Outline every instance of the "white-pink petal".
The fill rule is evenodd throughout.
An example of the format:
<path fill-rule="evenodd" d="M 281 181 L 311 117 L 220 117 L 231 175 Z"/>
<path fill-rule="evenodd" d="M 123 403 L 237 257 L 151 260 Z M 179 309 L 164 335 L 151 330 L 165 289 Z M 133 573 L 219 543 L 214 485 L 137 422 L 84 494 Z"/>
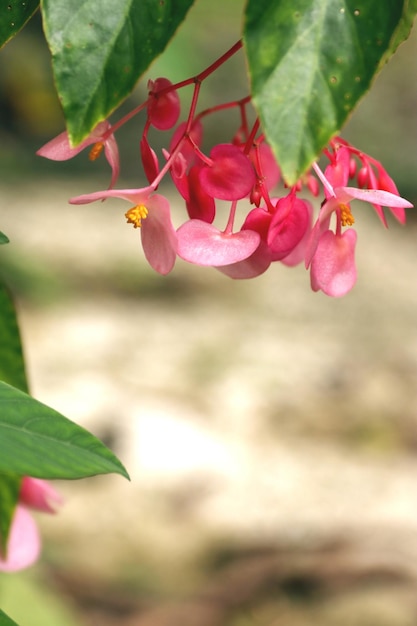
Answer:
<path fill-rule="evenodd" d="M 354 187 L 341 187 L 335 189 L 336 195 L 342 202 L 349 201 L 353 198 L 367 202 L 387 207 L 404 208 L 411 208 L 413 207 L 412 203 L 397 195 L 387 191 L 376 189 L 361 189 Z M 343 198 L 343 191 L 346 195 L 346 199 Z"/>

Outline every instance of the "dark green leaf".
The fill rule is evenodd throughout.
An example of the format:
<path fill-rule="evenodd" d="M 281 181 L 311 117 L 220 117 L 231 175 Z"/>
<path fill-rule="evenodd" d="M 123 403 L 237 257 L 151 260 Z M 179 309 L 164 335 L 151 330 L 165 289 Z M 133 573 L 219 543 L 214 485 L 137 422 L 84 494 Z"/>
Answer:
<path fill-rule="evenodd" d="M 0 626 L 17 626 L 19 625 L 10 618 L 0 609 Z"/>
<path fill-rule="evenodd" d="M 7 541 L 12 520 L 19 494 L 21 478 L 16 475 L 0 473 L 0 551 L 4 556 L 6 553 L 6 549 Z"/>
<path fill-rule="evenodd" d="M 138 79 L 151 63 L 164 49 L 195 0 L 100 0 L 42 0 L 41 4 L 45 32 L 52 55 L 54 73 L 57 90 L 62 104 L 69 134 L 73 143 L 78 144 L 98 122 L 104 119 L 129 95 Z"/>
<path fill-rule="evenodd" d="M 19 329 L 14 305 L 10 294 L 4 285 L 0 285 L 0 379 L 24 391 L 28 392 L 28 387 Z"/>
<path fill-rule="evenodd" d="M 245 19 L 244 36 L 255 105 L 259 113 L 264 130 L 282 169 L 286 181 L 292 185 L 317 157 L 330 138 L 338 132 L 360 99 L 366 92 L 383 59 L 387 57 L 393 36 L 402 19 L 404 4 L 403 0 L 310 0 L 248 0 Z"/>
<path fill-rule="evenodd" d="M 4 233 L 0 231 L 0 245 L 9 243 L 9 239 L 8 238 Z"/>
<path fill-rule="evenodd" d="M 0 7 L 0 47 L 1 47 L 17 34 L 34 13 L 39 5 L 39 0 L 2 0 Z"/>
<path fill-rule="evenodd" d="M 51 408 L 41 403 L 24 393 L 0 381 L 0 472 L 9 472 L 41 478 L 75 479 L 99 474 L 116 473 L 128 478 L 126 470 L 120 462 L 108 448 L 88 431 L 72 422 Z"/>

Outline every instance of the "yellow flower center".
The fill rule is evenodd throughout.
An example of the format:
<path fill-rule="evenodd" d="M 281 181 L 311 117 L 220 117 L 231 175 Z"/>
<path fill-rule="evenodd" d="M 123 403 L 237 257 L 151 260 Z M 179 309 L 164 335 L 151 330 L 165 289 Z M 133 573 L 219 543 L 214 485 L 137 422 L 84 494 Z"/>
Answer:
<path fill-rule="evenodd" d="M 96 142 L 92 147 L 89 153 L 89 159 L 92 161 L 96 160 L 100 155 L 102 152 L 104 147 L 104 143 L 100 142 Z"/>
<path fill-rule="evenodd" d="M 350 208 L 348 204 L 340 204 L 339 206 L 340 210 L 340 214 L 341 222 L 343 226 L 352 226 L 355 222 L 355 220 L 351 212 Z"/>
<path fill-rule="evenodd" d="M 127 219 L 127 223 L 130 223 L 134 225 L 134 228 L 140 228 L 142 220 L 146 218 L 148 214 L 148 209 L 143 205 L 137 205 L 128 210 L 125 214 L 125 216 Z"/>

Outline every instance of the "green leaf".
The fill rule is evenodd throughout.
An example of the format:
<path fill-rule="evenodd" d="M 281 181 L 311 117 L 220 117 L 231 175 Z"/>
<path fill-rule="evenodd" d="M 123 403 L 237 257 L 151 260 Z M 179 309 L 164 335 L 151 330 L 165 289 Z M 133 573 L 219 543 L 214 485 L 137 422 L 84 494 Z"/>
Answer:
<path fill-rule="evenodd" d="M 412 25 L 415 17 L 417 13 L 417 0 L 405 0 L 403 14 L 393 38 L 388 52 L 388 56 L 392 55 L 400 44 L 407 39 L 411 31 Z"/>
<path fill-rule="evenodd" d="M 75 144 L 80 143 L 99 122 L 106 118 L 131 92 L 137 80 L 150 64 L 164 49 L 188 11 L 194 0 L 84 0 L 42 0 L 41 5 L 45 32 L 52 55 L 53 67 L 57 91 L 62 104 L 70 139 Z"/>
<path fill-rule="evenodd" d="M 19 0 L 2 0 L 0 8 L 0 47 L 6 44 L 11 38 L 15 36 L 32 16 L 38 7 L 39 5 L 39 0 L 27 0 L 23 1 Z"/>
<path fill-rule="evenodd" d="M 10 294 L 5 286 L 0 284 L 0 379 L 24 391 L 28 392 L 28 385 L 26 376 L 24 360 L 17 318 L 15 308 Z"/>
<path fill-rule="evenodd" d="M 0 382 L 0 472 L 8 472 L 40 478 L 75 479 L 100 474 L 117 473 L 129 479 L 125 468 L 113 453 L 101 442 L 86 430 L 72 422 L 54 410 L 4 382 Z"/>
<path fill-rule="evenodd" d="M 7 541 L 11 525 L 11 523 L 18 499 L 20 488 L 21 478 L 16 475 L 0 473 L 0 552 L 5 556 L 7 549 Z"/>
<path fill-rule="evenodd" d="M 0 609 L 0 626 L 17 626 L 19 625 L 10 618 Z"/>
<path fill-rule="evenodd" d="M 9 239 L 4 233 L 0 231 L 0 245 L 6 244 L 9 243 L 10 240 Z"/>
<path fill-rule="evenodd" d="M 252 86 L 252 95 L 266 135 L 275 153 L 287 183 L 294 184 L 318 156 L 325 145 L 340 129 L 360 99 L 366 92 L 383 59 L 387 58 L 393 36 L 403 17 L 404 2 L 399 0 L 310 0 L 248 0 L 245 19 L 244 38 Z"/>

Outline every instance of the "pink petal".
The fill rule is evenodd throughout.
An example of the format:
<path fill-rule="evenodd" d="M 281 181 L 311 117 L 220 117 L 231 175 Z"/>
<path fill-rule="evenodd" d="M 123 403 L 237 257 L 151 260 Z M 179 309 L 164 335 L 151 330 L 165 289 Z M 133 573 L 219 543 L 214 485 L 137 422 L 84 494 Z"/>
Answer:
<path fill-rule="evenodd" d="M 267 241 L 268 232 L 271 221 L 272 216 L 265 208 L 260 207 L 251 210 L 248 214 L 242 227 L 242 229 L 247 229 L 252 230 L 259 233 L 263 241 Z"/>
<path fill-rule="evenodd" d="M 182 143 L 180 150 L 187 164 L 192 164 L 195 157 L 195 152 L 194 145 L 200 147 L 202 140 L 203 128 L 200 121 L 194 121 L 191 128 L 189 135 L 192 141 L 192 143 L 186 139 Z M 171 152 L 177 147 L 178 143 L 184 136 L 187 124 L 184 122 L 179 124 L 174 132 L 170 143 L 169 150 Z"/>
<path fill-rule="evenodd" d="M 256 277 L 264 273 L 269 267 L 271 263 L 271 254 L 266 244 L 261 241 L 257 249 L 246 259 L 229 265 L 216 267 L 219 271 L 233 279 L 248 279 Z"/>
<path fill-rule="evenodd" d="M 199 176 L 201 169 L 201 165 L 195 165 L 191 167 L 188 176 L 188 187 L 189 197 L 186 204 L 188 213 L 191 219 L 200 219 L 211 224 L 214 221 L 216 209 L 214 198 L 208 194 L 206 192 L 200 184 Z"/>
<path fill-rule="evenodd" d="M 140 149 L 142 161 L 143 166 L 145 174 L 149 183 L 152 183 L 156 177 L 159 171 L 159 165 L 157 156 L 154 150 L 150 146 L 145 136 L 140 140 Z"/>
<path fill-rule="evenodd" d="M 206 165 L 201 169 L 200 176 L 200 182 L 206 192 L 213 197 L 222 200 L 236 200 L 241 199 L 249 194 L 256 181 L 255 171 L 248 157 L 244 154 L 240 148 L 232 144 L 218 144 L 211 149 L 210 156 L 212 162 L 211 166 Z"/>
<path fill-rule="evenodd" d="M 335 190 L 338 199 L 343 194 L 338 192 L 344 192 L 350 200 L 353 198 L 387 207 L 404 208 L 412 208 L 413 205 L 402 197 L 387 191 L 376 189 L 361 189 L 354 187 L 342 187 Z"/>
<path fill-rule="evenodd" d="M 78 154 L 88 146 L 98 142 L 110 126 L 109 122 L 105 121 L 99 123 L 86 139 L 82 143 L 74 147 L 70 146 L 67 130 L 51 140 L 39 149 L 36 153 L 38 155 L 52 160 L 61 161 L 67 160 L 72 158 Z"/>
<path fill-rule="evenodd" d="M 254 231 L 246 230 L 231 234 L 226 234 L 220 231 L 212 225 L 200 220 L 189 220 L 178 229 L 178 255 L 185 260 L 198 265 L 219 267 L 239 262 L 249 257 L 258 247 L 260 240 L 260 235 Z"/>
<path fill-rule="evenodd" d="M 147 204 L 150 194 L 154 191 L 150 186 L 138 189 L 126 189 L 118 190 L 111 189 L 103 191 L 94 192 L 90 194 L 86 194 L 74 197 L 69 200 L 69 203 L 78 205 L 81 204 L 87 204 L 99 200 L 103 200 L 110 197 L 118 198 L 126 200 L 134 204 Z"/>
<path fill-rule="evenodd" d="M 351 290 L 356 282 L 357 274 L 354 256 L 357 236 L 356 231 L 352 229 L 348 229 L 341 235 L 337 235 L 328 229 L 321 237 L 311 264 L 311 286 L 314 291 L 322 290 L 326 294 L 330 296 L 337 297 L 343 296 Z"/>
<path fill-rule="evenodd" d="M 169 203 L 167 199 L 161 195 L 155 194 L 147 200 L 146 206 L 149 212 L 147 217 L 142 220 L 141 233 L 142 244 L 145 256 L 152 268 L 159 273 L 165 275 L 171 271 L 175 264 L 177 249 L 177 234 L 172 224 Z"/>
<path fill-rule="evenodd" d="M 334 162 L 327 166 L 325 170 L 325 176 L 332 186 L 333 187 L 345 186 L 349 179 L 350 161 L 350 155 L 349 150 L 345 147 L 340 147 L 336 153 Z M 326 191 L 326 197 L 328 194 L 327 189 Z"/>
<path fill-rule="evenodd" d="M 8 541 L 7 554 L 4 559 L 0 554 L 0 571 L 7 572 L 14 572 L 31 566 L 39 557 L 41 545 L 39 533 L 35 521 L 27 510 L 23 506 L 18 505 L 15 511 Z"/>
<path fill-rule="evenodd" d="M 55 505 L 62 504 L 62 498 L 58 493 L 47 481 L 30 477 L 23 477 L 19 497 L 20 503 L 37 510 L 50 513 L 55 513 Z"/>
<path fill-rule="evenodd" d="M 113 188 L 117 181 L 119 175 L 120 169 L 120 162 L 118 146 L 114 135 L 110 135 L 104 143 L 104 150 L 105 156 L 112 170 L 112 174 L 111 181 L 109 187 L 110 189 Z"/>
<path fill-rule="evenodd" d="M 297 198 L 292 193 L 278 201 L 275 214 L 273 215 L 269 229 L 267 242 L 270 249 L 273 261 L 280 260 L 289 255 L 303 238 L 309 226 L 311 212 L 306 202 Z"/>

